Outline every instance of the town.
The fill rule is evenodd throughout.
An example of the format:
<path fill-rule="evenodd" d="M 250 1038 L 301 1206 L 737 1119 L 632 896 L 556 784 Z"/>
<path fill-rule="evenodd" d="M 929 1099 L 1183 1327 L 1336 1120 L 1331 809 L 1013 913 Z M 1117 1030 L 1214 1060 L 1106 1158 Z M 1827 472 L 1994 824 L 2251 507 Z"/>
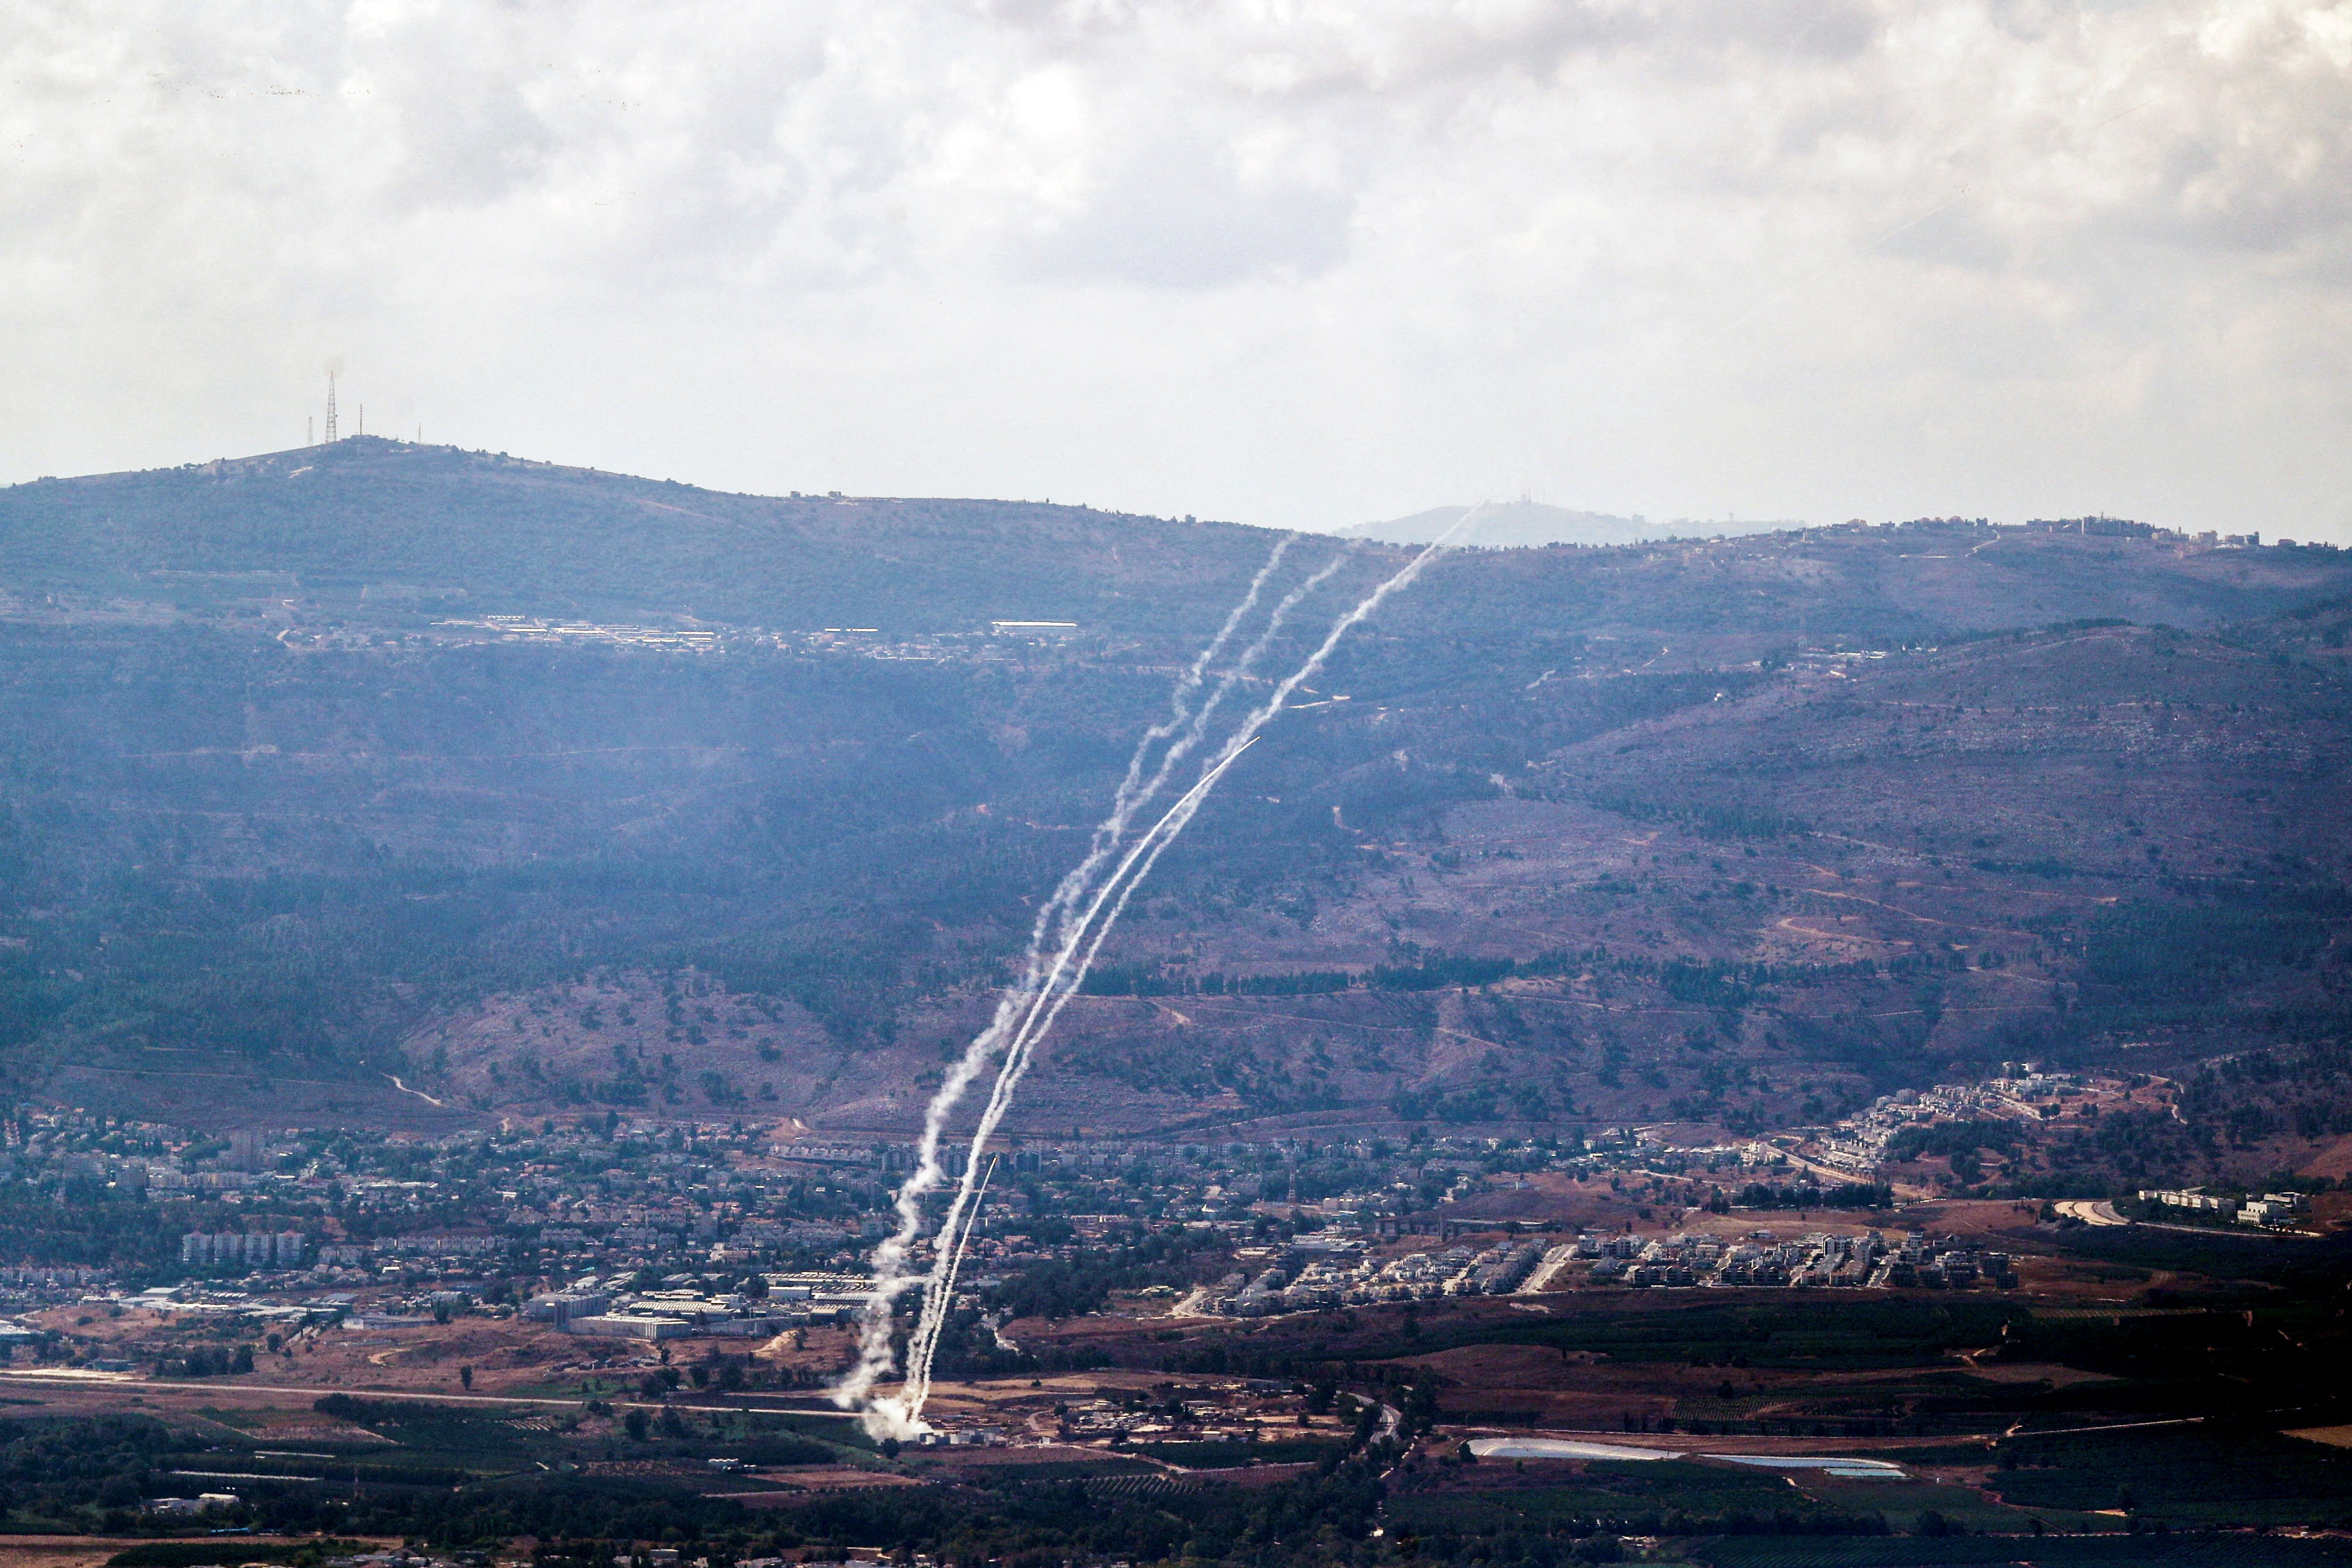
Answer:
<path fill-rule="evenodd" d="M 1045 1306 L 1097 1312 L 1123 1289 L 1139 1313 L 1249 1319 L 1462 1297 L 1680 1288 L 2006 1289 L 2018 1283 L 2009 1252 L 1981 1239 L 1938 1236 L 1907 1209 L 1954 1191 L 1952 1174 L 1915 1163 L 1929 1143 L 2001 1144 L 2004 1124 L 2043 1138 L 2073 1136 L 2119 1107 L 2169 1104 L 2165 1081 L 2101 1079 L 2011 1063 L 1992 1081 L 1890 1094 L 1837 1124 L 1729 1143 L 1677 1142 L 1632 1126 L 1470 1138 L 1413 1127 L 1399 1135 L 1211 1144 L 1013 1139 L 997 1151 L 955 1303 L 996 1322 Z M 245 1128 L 220 1136 L 58 1108 L 13 1117 L 0 1157 L 28 1257 L 0 1267 L 0 1307 L 17 1312 L 68 1304 L 377 1328 L 509 1316 L 586 1338 L 758 1340 L 853 1322 L 867 1297 L 866 1255 L 897 1225 L 890 1197 L 920 1152 L 906 1141 L 818 1134 L 793 1123 L 653 1122 L 613 1112 L 441 1136 Z M 2310 1197 L 2299 1192 L 2222 1196 L 2154 1190 L 2112 1196 L 2151 1220 L 2207 1215 L 2282 1231 L 2310 1223 Z M 1030 1286 L 1101 1259 L 1105 1247 L 1158 1237 L 1181 1247 L 1181 1268 L 1134 1269 L 1068 1301 Z M 17 1322 L 0 1333 L 41 1358 L 123 1362 L 122 1352 Z M 1861 1224 L 1806 1226 L 1803 1212 L 1833 1210 Z M 951 1144 L 942 1156 L 954 1170 L 970 1152 Z"/>

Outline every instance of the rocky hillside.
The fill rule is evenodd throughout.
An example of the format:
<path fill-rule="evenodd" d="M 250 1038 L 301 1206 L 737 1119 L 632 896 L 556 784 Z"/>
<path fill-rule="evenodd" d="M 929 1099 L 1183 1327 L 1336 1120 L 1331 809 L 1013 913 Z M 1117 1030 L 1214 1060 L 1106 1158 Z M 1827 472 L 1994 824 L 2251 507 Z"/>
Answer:
<path fill-rule="evenodd" d="M 771 1111 L 842 1128 L 906 1125 L 924 1076 L 983 1014 L 1039 895 L 1076 854 L 1141 727 L 1276 542 L 1263 530 L 1011 503 L 746 497 L 373 440 L 158 474 L 44 482 L 0 492 L 0 688 L 11 783 L 0 821 L 0 1040 L 20 1083 L 155 1113 L 199 1086 L 222 1115 L 442 1118 L 624 1105 L 685 1115 Z M 2174 1066 L 2344 1032 L 2347 704 L 2343 646 L 2352 556 L 1948 522 L 1585 549 L 1473 549 L 1446 557 L 1349 643 L 1308 705 L 1283 717 L 1167 860 L 1066 1021 L 1024 1112 L 1038 1128 L 1681 1118 L 1740 1128 L 1816 1115 L 1902 1084 L 2023 1055 Z M 1291 546 L 1279 585 L 1350 551 L 1267 662 L 1279 664 L 1403 551 L 1308 538 Z"/>

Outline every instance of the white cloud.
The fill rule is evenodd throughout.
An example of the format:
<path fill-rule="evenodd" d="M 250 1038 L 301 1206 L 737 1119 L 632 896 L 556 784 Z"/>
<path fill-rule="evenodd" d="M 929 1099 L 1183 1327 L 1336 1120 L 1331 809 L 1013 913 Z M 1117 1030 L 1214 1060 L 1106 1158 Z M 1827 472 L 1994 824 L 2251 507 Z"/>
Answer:
<path fill-rule="evenodd" d="M 746 487 L 1013 494 L 1322 525 L 1524 487 L 1567 504 L 1692 515 L 2057 514 L 2100 508 L 2179 522 L 2352 538 L 2346 367 L 2351 361 L 2352 6 L 2264 0 L 2064 5 L 2031 0 L 1328 4 L 1298 0 L 743 5 L 383 0 L 298 7 L 206 0 L 90 6 L 49 0 L 0 22 L 1 476 L 163 462 L 289 443 L 327 353 L 345 352 L 373 427 Z"/>

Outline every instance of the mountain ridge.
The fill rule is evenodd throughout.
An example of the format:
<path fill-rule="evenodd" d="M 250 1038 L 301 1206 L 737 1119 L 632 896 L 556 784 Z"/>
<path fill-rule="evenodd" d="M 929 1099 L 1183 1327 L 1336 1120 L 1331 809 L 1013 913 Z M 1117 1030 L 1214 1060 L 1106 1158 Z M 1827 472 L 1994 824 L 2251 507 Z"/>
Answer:
<path fill-rule="evenodd" d="M 0 491 L 0 717 L 13 787 L 0 810 L 0 1060 L 22 1087 L 151 1115 L 262 1116 L 373 1118 L 398 1125 L 623 1105 L 647 1115 L 783 1114 L 850 1130 L 912 1115 L 914 1087 L 984 1014 L 1038 895 L 1076 856 L 1137 735 L 1275 544 L 1271 531 L 982 500 L 724 497 L 689 486 L 372 441 L 310 465 L 278 459 Z M 2315 549 L 2219 549 L 1941 520 L 1713 540 L 1449 552 L 1340 646 L 1310 706 L 1286 713 L 1154 875 L 1049 1047 L 1022 1124 L 1150 1131 L 1181 1124 L 1627 1122 L 1665 1114 L 1752 1130 L 2019 1054 L 2169 1068 L 2254 1048 L 2269 1027 L 2324 1034 L 2347 1009 L 2334 934 L 2352 871 L 2326 788 L 2341 772 L 2352 557 Z M 1291 660 L 1402 549 L 1299 537 L 1282 569 L 1292 585 L 1341 550 L 1340 579 L 1300 609 L 1266 663 Z M 2127 956 L 2136 943 L 2200 983 L 2189 993 Z M 1074 629 L 997 629 L 991 619 L 1077 621 Z"/>
<path fill-rule="evenodd" d="M 0 490 L 0 580 L 104 587 L 149 572 L 306 571 L 328 578 L 381 578 L 473 599 L 496 592 L 508 609 L 614 612 L 656 608 L 751 623 L 1017 619 L 1081 615 L 1115 627 L 1149 617 L 1161 601 L 1186 607 L 1241 590 L 1272 537 L 1244 525 L 1150 519 L 1045 504 L 937 498 L 744 496 L 491 454 L 358 436 L 326 446 L 152 471 L 32 482 Z M 993 550 L 1005 570 L 983 585 L 961 568 L 972 549 Z M 137 510 L 148 526 L 124 527 L 124 511 Z"/>

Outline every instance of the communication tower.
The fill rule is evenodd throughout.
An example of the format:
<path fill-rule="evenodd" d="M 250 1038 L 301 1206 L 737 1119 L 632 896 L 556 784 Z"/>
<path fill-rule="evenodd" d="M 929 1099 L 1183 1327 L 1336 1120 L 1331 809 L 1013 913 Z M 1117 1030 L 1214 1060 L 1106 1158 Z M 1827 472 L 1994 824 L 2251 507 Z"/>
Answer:
<path fill-rule="evenodd" d="M 338 439 L 338 417 L 336 397 L 336 386 L 337 368 L 331 364 L 327 371 L 329 386 L 324 424 L 326 443 L 332 444 Z"/>

